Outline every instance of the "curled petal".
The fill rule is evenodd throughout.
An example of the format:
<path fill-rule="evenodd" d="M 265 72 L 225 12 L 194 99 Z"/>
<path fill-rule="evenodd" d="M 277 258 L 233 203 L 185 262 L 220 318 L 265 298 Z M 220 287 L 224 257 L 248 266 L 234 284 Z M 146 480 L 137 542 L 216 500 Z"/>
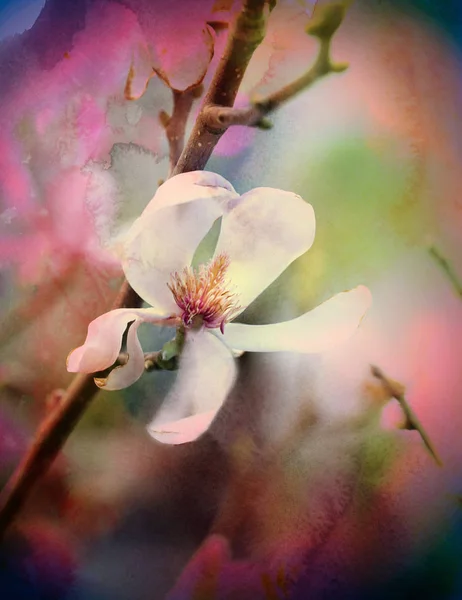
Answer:
<path fill-rule="evenodd" d="M 286 269 L 289 264 L 311 247 L 315 232 L 315 220 L 313 208 L 296 194 L 271 188 L 257 188 L 243 195 L 240 201 L 223 219 L 219 238 L 215 254 L 226 253 L 231 261 L 227 275 L 232 286 L 239 295 L 239 304 L 243 310 Z"/>
<path fill-rule="evenodd" d="M 140 378 L 144 371 L 144 354 L 137 335 L 138 328 L 142 321 L 140 318 L 131 324 L 127 336 L 127 350 L 128 360 L 125 364 L 118 366 L 111 371 L 107 378 L 95 378 L 95 383 L 101 388 L 111 391 L 123 389 L 131 385 Z"/>
<path fill-rule="evenodd" d="M 167 284 L 173 272 L 179 271 L 190 264 L 197 247 L 214 223 L 227 209 L 232 200 L 238 198 L 231 185 L 221 177 L 212 173 L 196 172 L 173 177 L 161 186 L 153 199 L 139 219 L 135 222 L 128 235 L 123 252 L 123 268 L 130 284 L 140 296 L 152 305 L 169 312 L 178 310 Z"/>
<path fill-rule="evenodd" d="M 71 352 L 67 360 L 67 370 L 71 372 L 92 373 L 103 370 L 114 364 L 120 352 L 123 333 L 130 322 L 135 321 L 132 326 L 143 321 L 161 323 L 166 320 L 151 309 L 117 309 L 102 315 L 90 323 L 85 343 Z M 137 352 L 135 344 L 131 336 L 132 351 Z M 136 336 L 137 325 L 132 336 Z"/>
<path fill-rule="evenodd" d="M 179 371 L 172 389 L 161 408 L 147 428 L 150 435 L 157 440 L 169 444 L 179 444 L 192 441 L 206 431 L 224 402 L 235 380 L 236 372 L 235 362 L 228 348 L 211 333 L 203 330 L 198 332 L 188 332 L 181 358 Z"/>
<path fill-rule="evenodd" d="M 354 333 L 371 304 L 372 298 L 369 290 L 364 286 L 359 286 L 350 291 L 343 292 L 334 296 L 311 311 L 297 318 L 281 323 L 266 325 L 250 325 L 231 323 L 227 325 L 223 334 L 217 333 L 230 348 L 246 351 L 259 351 L 264 352 L 287 351 L 306 353 L 317 353 L 326 351 L 345 341 Z"/>

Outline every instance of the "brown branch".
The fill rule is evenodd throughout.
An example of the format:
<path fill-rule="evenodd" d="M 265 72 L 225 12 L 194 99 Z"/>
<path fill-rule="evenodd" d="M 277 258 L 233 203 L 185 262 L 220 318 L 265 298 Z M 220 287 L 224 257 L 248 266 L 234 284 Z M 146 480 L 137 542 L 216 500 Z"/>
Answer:
<path fill-rule="evenodd" d="M 0 537 L 2 537 L 22 508 L 37 481 L 41 478 L 51 465 L 99 389 L 94 382 L 93 375 L 77 375 L 67 390 L 63 400 L 41 425 L 29 450 L 18 466 L 0 495 Z M 243 8 L 230 35 L 227 47 L 211 84 L 204 106 L 217 105 L 232 106 L 243 75 L 253 53 L 263 38 L 265 29 L 264 9 L 266 0 L 245 0 Z M 172 174 L 177 174 L 204 168 L 215 146 L 226 129 L 211 131 L 204 126 L 204 115 L 202 110 L 186 146 Z M 142 300 L 125 281 L 112 308 L 133 308 L 141 306 Z"/>
<path fill-rule="evenodd" d="M 49 468 L 70 434 L 75 427 L 98 390 L 91 375 L 78 375 L 70 385 L 62 402 L 50 414 L 39 427 L 32 445 L 20 463 L 2 491 L 0 498 L 0 536 L 2 536 L 21 509 L 35 484 Z"/>
<path fill-rule="evenodd" d="M 417 431 L 428 450 L 438 465 L 442 466 L 442 461 L 428 435 L 416 415 L 407 401 L 404 394 L 404 387 L 400 384 L 392 380 L 385 375 L 379 367 L 371 365 L 371 372 L 373 376 L 380 380 L 390 397 L 395 398 L 399 403 L 404 414 L 405 418 L 404 429 Z"/>
<path fill-rule="evenodd" d="M 31 446 L 0 494 L 0 539 L 20 511 L 35 484 L 49 468 L 99 389 L 94 382 L 93 375 L 78 374 L 67 389 L 61 401 L 45 419 L 39 428 Z M 114 303 L 113 308 L 141 307 L 142 300 L 125 281 Z"/>
<path fill-rule="evenodd" d="M 226 107 L 233 106 L 241 81 L 250 60 L 255 50 L 262 41 L 264 37 L 266 25 L 265 6 L 265 0 L 246 0 L 228 40 L 228 44 L 222 57 L 188 142 L 173 172 L 174 175 L 185 172 L 204 168 L 216 145 L 227 128 L 222 125 L 210 126 L 207 114 L 208 109 L 213 106 Z"/>
<path fill-rule="evenodd" d="M 344 64 L 332 64 L 330 57 L 331 36 L 320 40 L 318 54 L 314 63 L 309 70 L 297 79 L 265 98 L 254 103 L 249 107 L 241 109 L 213 105 L 206 108 L 204 117 L 208 126 L 212 128 L 227 128 L 234 125 L 241 125 L 268 129 L 271 125 L 265 117 L 301 92 L 306 90 L 323 77 L 331 73 L 339 73 L 345 71 L 348 65 Z"/>
<path fill-rule="evenodd" d="M 169 146 L 169 161 L 170 163 L 169 176 L 171 175 L 180 157 L 184 147 L 185 131 L 187 122 L 194 100 L 201 96 L 203 89 L 202 83 L 185 91 L 172 90 L 173 98 L 173 109 L 171 117 L 166 111 L 160 111 L 159 115 L 159 119 L 165 130 Z"/>

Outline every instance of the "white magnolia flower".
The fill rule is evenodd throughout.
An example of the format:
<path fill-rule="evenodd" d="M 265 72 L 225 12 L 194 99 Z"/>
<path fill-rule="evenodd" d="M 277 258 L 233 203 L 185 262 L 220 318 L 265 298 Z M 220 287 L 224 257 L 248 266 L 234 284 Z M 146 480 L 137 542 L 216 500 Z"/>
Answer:
<path fill-rule="evenodd" d="M 311 311 L 289 321 L 267 325 L 249 325 L 231 322 L 298 257 L 311 247 L 315 232 L 315 220 L 313 208 L 296 194 L 271 188 L 256 188 L 240 196 L 225 178 L 211 172 L 197 171 L 179 175 L 166 181 L 131 228 L 123 247 L 123 267 L 128 281 L 133 288 L 152 308 L 144 309 L 117 309 L 98 317 L 89 326 L 85 343 L 68 355 L 68 371 L 90 373 L 104 370 L 113 365 L 119 355 L 123 333 L 131 322 L 126 341 L 128 362 L 112 370 L 106 379 L 94 379 L 98 385 L 108 390 L 117 390 L 131 385 L 143 374 L 145 357 L 136 334 L 141 322 L 175 326 L 184 325 L 186 335 L 176 380 L 165 402 L 147 429 L 154 438 L 165 443 L 181 443 L 194 440 L 207 429 L 222 405 L 235 379 L 236 369 L 232 351 L 289 351 L 307 353 L 322 352 L 345 340 L 353 334 L 371 302 L 370 291 L 363 286 L 338 294 Z M 195 269 L 190 265 L 198 245 L 218 218 L 222 218 L 220 234 L 214 254 L 210 261 Z"/>

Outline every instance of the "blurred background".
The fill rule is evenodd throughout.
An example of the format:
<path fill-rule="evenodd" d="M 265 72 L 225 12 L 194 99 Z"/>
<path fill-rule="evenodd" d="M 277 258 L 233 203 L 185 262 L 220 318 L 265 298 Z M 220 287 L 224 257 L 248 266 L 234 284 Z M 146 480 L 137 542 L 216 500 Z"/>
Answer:
<path fill-rule="evenodd" d="M 333 60 L 350 63 L 347 71 L 327 77 L 271 115 L 271 131 L 235 127 L 224 135 L 206 168 L 227 178 L 240 193 L 262 185 L 295 191 L 314 206 L 318 231 L 312 249 L 297 261 L 247 309 L 241 319 L 249 323 L 267 323 L 298 316 L 338 292 L 365 283 L 373 293 L 373 306 L 355 336 L 341 347 L 321 355 L 247 354 L 238 359 L 239 380 L 210 431 L 195 443 L 171 448 L 154 442 L 144 430 L 174 381 L 175 372 L 146 373 L 135 385 L 119 392 L 100 392 L 47 476 L 43 479 L 0 548 L 0 591 L 3 599 L 123 600 L 190 599 L 418 598 L 462 598 L 462 377 L 462 278 L 461 77 L 461 6 L 457 0 L 356 0 L 333 40 Z M 89 322 L 111 306 L 123 277 L 114 251 L 120 236 L 145 207 L 168 172 L 168 144 L 157 114 L 172 110 L 172 87 L 181 91 L 203 79 L 206 88 L 223 49 L 229 23 L 238 7 L 231 2 L 138 0 L 0 1 L 0 487 L 5 484 L 41 422 L 59 401 L 60 391 L 72 381 L 64 364 L 69 351 L 83 342 Z M 316 56 L 316 40 L 304 33 L 314 3 L 281 0 L 269 18 L 267 35 L 248 68 L 237 101 L 241 105 L 276 90 L 305 72 Z M 438 467 L 416 431 L 404 430 L 401 409 L 369 374 L 372 363 L 406 387 L 406 397 L 436 447 L 444 466 Z M 139 329 L 143 348 L 157 350 L 173 333 L 144 325 Z M 187 128 L 189 132 L 201 101 L 196 99 Z M 132 67 L 132 95 L 127 99 L 126 81 Z"/>

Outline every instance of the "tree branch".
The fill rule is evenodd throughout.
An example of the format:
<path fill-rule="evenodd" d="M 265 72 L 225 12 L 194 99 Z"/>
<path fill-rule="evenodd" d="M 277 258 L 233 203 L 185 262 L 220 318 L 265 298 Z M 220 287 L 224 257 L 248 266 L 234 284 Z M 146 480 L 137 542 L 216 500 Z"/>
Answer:
<path fill-rule="evenodd" d="M 216 145 L 227 128 L 219 124 L 212 127 L 208 122 L 207 110 L 212 106 L 227 107 L 232 107 L 247 66 L 255 50 L 262 41 L 264 37 L 266 27 L 265 0 L 246 0 L 228 40 L 228 44 L 222 57 L 195 124 L 187 145 L 183 151 L 174 171 L 174 175 L 185 172 L 204 168 Z"/>
<path fill-rule="evenodd" d="M 18 466 L 0 495 L 0 538 L 23 507 L 35 484 L 49 468 L 99 389 L 94 382 L 93 375 L 78 374 L 67 390 L 62 401 L 40 426 L 29 450 Z M 230 35 L 227 46 L 204 102 L 204 106 L 217 105 L 232 106 L 243 75 L 253 53 L 264 37 L 265 27 L 265 0 L 245 0 L 243 8 Z M 224 132 L 225 128 L 213 132 L 205 127 L 203 110 L 202 110 L 186 146 L 172 174 L 177 174 L 204 168 L 215 146 Z M 133 308 L 141 306 L 142 300 L 125 281 L 112 308 Z"/>
<path fill-rule="evenodd" d="M 184 147 L 185 130 L 187 122 L 194 100 L 201 96 L 203 89 L 202 83 L 185 91 L 172 90 L 173 98 L 173 107 L 172 116 L 168 115 L 166 111 L 160 111 L 159 115 L 159 119 L 166 132 L 167 139 L 169 143 L 169 155 L 170 163 L 169 176 L 171 175 L 180 157 Z"/>
<path fill-rule="evenodd" d="M 269 114 L 303 91 L 310 87 L 321 78 L 331 73 L 339 73 L 347 70 L 348 64 L 335 64 L 331 61 L 330 52 L 332 37 L 343 19 L 344 7 L 340 6 L 334 6 L 335 12 L 324 10 L 318 21 L 308 27 L 307 33 L 319 38 L 319 49 L 314 64 L 300 77 L 264 99 L 255 102 L 247 108 L 239 109 L 226 106 L 211 105 L 204 108 L 204 119 L 207 126 L 212 129 L 227 128 L 234 125 L 241 125 L 266 129 L 272 125 L 264 118 Z M 325 28 L 320 28 L 321 24 Z"/>
<path fill-rule="evenodd" d="M 78 374 L 67 389 L 61 401 L 44 420 L 40 426 L 30 448 L 19 464 L 0 494 L 0 538 L 4 535 L 5 531 L 20 511 L 35 484 L 49 468 L 99 389 L 96 385 L 92 374 Z M 126 281 L 124 282 L 114 303 L 113 308 L 139 307 L 143 302 Z"/>

